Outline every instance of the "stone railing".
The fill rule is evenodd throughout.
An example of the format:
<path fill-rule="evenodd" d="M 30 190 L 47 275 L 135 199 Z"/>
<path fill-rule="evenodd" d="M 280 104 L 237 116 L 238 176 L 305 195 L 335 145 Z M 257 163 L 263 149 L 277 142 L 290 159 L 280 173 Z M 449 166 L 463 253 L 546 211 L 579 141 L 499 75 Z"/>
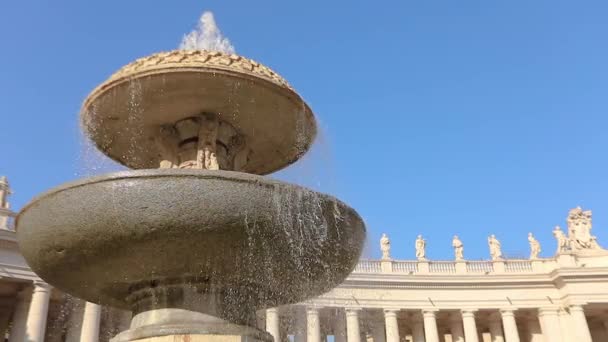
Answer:
<path fill-rule="evenodd" d="M 532 272 L 533 271 L 532 262 L 528 260 L 506 260 L 505 263 L 505 272 L 514 273 Z"/>
<path fill-rule="evenodd" d="M 456 273 L 456 264 L 455 262 L 447 261 L 430 261 L 432 262 L 428 262 L 428 265 L 429 273 Z"/>
<path fill-rule="evenodd" d="M 490 273 L 494 272 L 494 264 L 490 261 L 468 261 L 466 262 L 467 266 L 467 273 Z"/>
<path fill-rule="evenodd" d="M 392 269 L 393 273 L 417 273 L 418 271 L 418 262 L 414 261 L 393 261 L 392 264 Z"/>
<path fill-rule="evenodd" d="M 354 273 L 382 273 L 381 266 L 381 261 L 377 260 L 360 260 L 353 272 Z"/>
<path fill-rule="evenodd" d="M 521 259 L 487 260 L 440 261 L 434 260 L 426 261 L 406 260 L 370 260 L 366 259 L 360 260 L 353 272 L 354 274 L 370 273 L 420 275 L 424 274 L 437 275 L 462 274 L 481 275 L 487 274 L 545 273 L 559 267 L 562 262 L 558 258 L 526 260 Z"/>

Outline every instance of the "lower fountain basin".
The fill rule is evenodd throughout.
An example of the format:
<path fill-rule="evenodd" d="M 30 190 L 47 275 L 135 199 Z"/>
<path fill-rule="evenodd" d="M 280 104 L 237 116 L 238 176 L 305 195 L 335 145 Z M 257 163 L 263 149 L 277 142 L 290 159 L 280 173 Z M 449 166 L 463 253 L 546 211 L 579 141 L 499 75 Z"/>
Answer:
<path fill-rule="evenodd" d="M 256 309 L 298 302 L 323 293 L 340 284 L 353 269 L 360 255 L 365 237 L 365 227 L 361 218 L 354 210 L 335 198 L 297 186 L 259 176 L 239 172 L 167 169 L 129 171 L 114 173 L 66 184 L 37 197 L 19 213 L 16 222 L 20 250 L 35 273 L 56 288 L 91 302 L 134 310 L 138 313 L 164 308 L 180 308 L 212 315 L 234 323 L 251 325 Z"/>

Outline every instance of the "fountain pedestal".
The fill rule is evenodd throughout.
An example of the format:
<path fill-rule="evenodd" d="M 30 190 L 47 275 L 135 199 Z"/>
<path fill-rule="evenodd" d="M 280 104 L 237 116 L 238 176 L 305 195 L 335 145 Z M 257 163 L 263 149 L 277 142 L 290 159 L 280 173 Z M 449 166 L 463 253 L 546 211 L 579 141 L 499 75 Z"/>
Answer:
<path fill-rule="evenodd" d="M 257 342 L 257 340 L 249 338 L 244 336 L 236 335 L 167 335 L 165 336 L 155 337 L 137 340 L 141 342 Z M 263 341 L 268 342 L 268 340 Z"/>

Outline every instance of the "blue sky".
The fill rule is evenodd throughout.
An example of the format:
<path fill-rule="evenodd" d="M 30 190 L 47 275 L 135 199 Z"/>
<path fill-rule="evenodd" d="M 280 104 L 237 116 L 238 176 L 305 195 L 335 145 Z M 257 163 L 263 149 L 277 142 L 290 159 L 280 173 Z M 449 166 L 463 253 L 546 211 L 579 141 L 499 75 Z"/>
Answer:
<path fill-rule="evenodd" d="M 378 238 L 385 231 L 392 239 L 394 257 L 414 258 L 414 237 L 421 232 L 428 241 L 428 256 L 434 259 L 452 258 L 451 237 L 457 232 L 465 243 L 465 256 L 471 259 L 488 258 L 487 235 L 496 233 L 507 255 L 528 255 L 527 232 L 535 233 L 548 257 L 556 250 L 551 230 L 557 224 L 564 226 L 568 209 L 579 205 L 594 211 L 594 232 L 602 245 L 608 246 L 607 112 L 608 108 L 608 3 L 599 1 L 317 1 L 102 1 L 70 1 L 0 1 L 0 40 L 3 46 L 0 56 L 0 174 L 7 175 L 14 188 L 13 207 L 20 208 L 36 194 L 67 181 L 113 167 L 94 168 L 97 164 L 82 145 L 77 118 L 79 108 L 87 93 L 122 65 L 149 53 L 176 48 L 184 34 L 193 29 L 203 9 L 213 11 L 223 33 L 232 41 L 238 53 L 265 63 L 287 78 L 313 108 L 323 128 L 319 143 L 309 158 L 276 176 L 334 194 L 356 208 L 368 223 L 370 246 L 367 256 L 378 256 Z"/>

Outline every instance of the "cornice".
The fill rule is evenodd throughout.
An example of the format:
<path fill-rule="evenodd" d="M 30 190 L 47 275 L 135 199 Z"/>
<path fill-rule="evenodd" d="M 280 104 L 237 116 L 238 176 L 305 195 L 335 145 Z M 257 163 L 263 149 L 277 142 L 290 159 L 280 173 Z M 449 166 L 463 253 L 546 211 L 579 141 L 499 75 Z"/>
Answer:
<path fill-rule="evenodd" d="M 9 278 L 19 280 L 39 281 L 41 280 L 29 267 L 13 265 L 2 263 L 0 263 L 0 278 Z"/>

